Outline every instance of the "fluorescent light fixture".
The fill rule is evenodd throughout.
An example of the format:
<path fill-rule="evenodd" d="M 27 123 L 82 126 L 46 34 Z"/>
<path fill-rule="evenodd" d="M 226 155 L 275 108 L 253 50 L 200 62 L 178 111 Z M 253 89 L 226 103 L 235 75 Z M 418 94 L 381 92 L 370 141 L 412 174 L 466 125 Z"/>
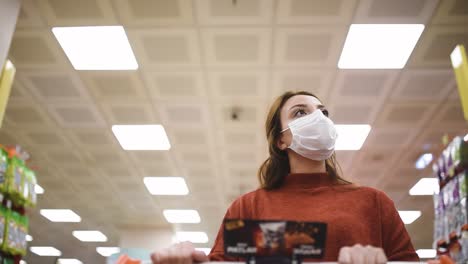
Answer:
<path fill-rule="evenodd" d="M 61 251 L 53 247 L 30 247 L 30 251 L 35 254 L 41 256 L 61 256 Z"/>
<path fill-rule="evenodd" d="M 171 148 L 168 137 L 162 125 L 112 125 L 112 130 L 115 136 L 124 150 L 168 150 Z"/>
<path fill-rule="evenodd" d="M 196 210 L 164 210 L 163 213 L 164 216 L 169 223 L 200 223 L 201 220 L 199 214 Z"/>
<path fill-rule="evenodd" d="M 409 194 L 412 195 L 429 195 L 438 194 L 439 192 L 439 186 L 438 179 L 436 178 L 422 178 L 409 190 Z"/>
<path fill-rule="evenodd" d="M 29 242 L 33 241 L 33 237 L 30 235 L 26 235 L 26 241 Z"/>
<path fill-rule="evenodd" d="M 453 68 L 458 68 L 462 63 L 462 52 L 459 45 L 457 45 L 450 55 L 451 61 Z"/>
<path fill-rule="evenodd" d="M 208 237 L 206 233 L 204 232 L 182 231 L 178 231 L 180 232 L 176 232 L 176 237 L 179 242 L 190 241 L 188 242 L 197 243 L 207 243 L 208 241 Z"/>
<path fill-rule="evenodd" d="M 424 25 L 420 24 L 352 24 L 349 29 L 343 49 L 338 64 L 339 69 L 402 69 L 405 65 L 424 29 Z"/>
<path fill-rule="evenodd" d="M 422 170 L 423 169 L 424 169 L 431 163 L 433 159 L 433 155 L 430 153 L 424 153 L 426 154 L 422 154 L 418 159 L 415 164 L 416 169 Z"/>
<path fill-rule="evenodd" d="M 371 129 L 371 126 L 366 124 L 359 125 L 334 125 L 338 133 L 338 136 L 335 147 L 336 150 L 357 150 L 361 149 L 362 145 L 363 145 Z"/>
<path fill-rule="evenodd" d="M 43 209 L 39 211 L 41 215 L 53 222 L 81 222 L 81 217 L 71 210 L 69 209 Z"/>
<path fill-rule="evenodd" d="M 207 256 L 211 251 L 211 248 L 195 248 L 195 250 L 204 252 Z"/>
<path fill-rule="evenodd" d="M 44 194 L 44 190 L 40 185 L 36 184 L 34 190 L 35 188 L 35 193 L 38 194 Z"/>
<path fill-rule="evenodd" d="M 98 231 L 73 231 L 73 236 L 74 236 L 79 240 L 83 242 L 106 242 L 107 240 L 107 238 L 102 232 Z"/>
<path fill-rule="evenodd" d="M 189 191 L 184 178 L 180 177 L 144 177 L 144 183 L 148 190 L 152 195 L 188 195 Z"/>
<path fill-rule="evenodd" d="M 76 259 L 58 259 L 57 264 L 83 264 L 80 260 Z"/>
<path fill-rule="evenodd" d="M 19 260 L 21 261 L 18 263 L 23 264 L 27 264 L 27 262 L 23 260 Z"/>
<path fill-rule="evenodd" d="M 86 27 L 54 27 L 52 31 L 73 66 L 77 70 L 134 70 L 138 69 L 138 65 L 124 29 L 122 26 L 90 26 Z"/>
<path fill-rule="evenodd" d="M 114 254 L 116 254 L 120 252 L 120 248 L 118 247 L 97 247 L 96 250 L 99 254 L 105 257 L 109 257 Z"/>
<path fill-rule="evenodd" d="M 405 225 L 406 224 L 410 224 L 412 223 L 421 216 L 421 211 L 398 211 L 399 214 L 401 218 Z"/>
<path fill-rule="evenodd" d="M 423 259 L 430 258 L 435 258 L 436 256 L 436 250 L 434 249 L 419 249 L 415 252 L 418 254 L 419 258 L 425 258 Z"/>

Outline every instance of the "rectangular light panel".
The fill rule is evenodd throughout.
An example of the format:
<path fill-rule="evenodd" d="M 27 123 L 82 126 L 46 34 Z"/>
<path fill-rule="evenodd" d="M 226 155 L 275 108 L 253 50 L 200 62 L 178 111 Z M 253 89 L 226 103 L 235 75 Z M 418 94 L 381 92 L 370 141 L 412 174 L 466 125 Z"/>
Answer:
<path fill-rule="evenodd" d="M 83 242 L 106 242 L 107 240 L 107 238 L 102 232 L 98 231 L 73 231 L 73 236 L 75 237 L 79 240 Z"/>
<path fill-rule="evenodd" d="M 424 29 L 424 25 L 420 24 L 352 24 L 349 29 L 344 46 L 338 64 L 339 69 L 402 69 L 406 64 Z"/>
<path fill-rule="evenodd" d="M 166 133 L 162 125 L 113 125 L 112 130 L 115 136 L 124 150 L 169 150 L 171 147 Z"/>
<path fill-rule="evenodd" d="M 124 29 L 122 26 L 87 26 L 83 27 L 54 27 L 52 31 L 73 66 L 77 70 L 134 70 L 138 69 L 138 65 Z"/>
<path fill-rule="evenodd" d="M 52 222 L 81 222 L 81 217 L 71 210 L 69 209 L 40 209 L 40 214 Z"/>
<path fill-rule="evenodd" d="M 189 191 L 184 178 L 180 177 L 144 177 L 144 183 L 150 194 L 155 195 L 188 195 Z"/>

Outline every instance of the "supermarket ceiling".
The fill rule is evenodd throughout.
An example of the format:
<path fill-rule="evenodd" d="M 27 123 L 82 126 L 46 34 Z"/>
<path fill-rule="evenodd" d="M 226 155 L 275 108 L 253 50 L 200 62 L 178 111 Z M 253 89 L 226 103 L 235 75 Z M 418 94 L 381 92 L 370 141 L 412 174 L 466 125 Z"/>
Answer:
<path fill-rule="evenodd" d="M 407 227 L 417 248 L 431 248 L 433 219 L 431 196 L 409 196 L 408 191 L 421 177 L 431 175 L 431 169 L 415 170 L 415 160 L 425 152 L 440 153 L 442 134 L 447 133 L 451 136 L 468 132 L 462 113 L 449 56 L 456 43 L 468 45 L 468 6 L 466 1 L 406 0 L 391 1 L 353 0 L 314 1 L 310 0 L 238 0 L 235 9 L 231 0 L 141 0 L 137 1 L 123 0 L 24 0 L 9 56 L 18 70 L 0 137 L 1 143 L 22 145 L 32 154 L 32 166 L 37 168 L 38 179 L 45 192 L 39 199 L 39 208 L 71 208 L 84 219 L 78 224 L 53 224 L 34 210 L 31 214 L 32 245 L 56 246 L 66 256 L 79 258 L 85 263 L 103 263 L 104 259 L 95 252 L 96 243 L 82 243 L 70 234 L 77 229 L 98 229 L 108 236 L 109 241 L 98 245 L 117 246 L 119 239 L 119 227 L 130 226 L 171 228 L 161 213 L 163 209 L 189 208 L 199 210 L 201 224 L 181 225 L 181 230 L 207 231 L 211 246 L 225 210 L 234 198 L 256 187 L 256 170 L 266 156 L 266 144 L 262 128 L 268 104 L 284 90 L 304 89 L 316 93 L 329 108 L 332 119 L 338 124 L 370 124 L 372 129 L 361 151 L 337 151 L 346 178 L 384 190 L 401 210 L 422 210 L 422 216 Z M 341 70 L 337 66 L 350 24 L 357 23 L 422 24 L 426 26 L 404 69 L 384 70 Z M 76 71 L 52 32 L 53 26 L 123 25 L 139 66 L 137 71 Z M 111 126 L 117 124 L 163 124 L 172 147 L 169 151 L 124 151 L 112 133 Z M 144 176 L 185 176 L 190 191 L 190 195 L 175 198 L 150 195 L 143 183 Z M 46 259 L 29 254 L 29 263 L 45 263 Z M 232 108 L 239 109 L 238 120 L 231 120 Z"/>

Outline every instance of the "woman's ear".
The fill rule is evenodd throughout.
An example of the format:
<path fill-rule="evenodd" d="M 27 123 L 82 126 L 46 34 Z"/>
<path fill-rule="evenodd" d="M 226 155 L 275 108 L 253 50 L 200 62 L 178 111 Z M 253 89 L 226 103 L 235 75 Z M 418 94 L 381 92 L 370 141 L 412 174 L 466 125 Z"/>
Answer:
<path fill-rule="evenodd" d="M 280 150 L 284 150 L 288 147 L 286 143 L 283 140 L 283 135 L 281 135 L 277 141 L 277 146 Z"/>

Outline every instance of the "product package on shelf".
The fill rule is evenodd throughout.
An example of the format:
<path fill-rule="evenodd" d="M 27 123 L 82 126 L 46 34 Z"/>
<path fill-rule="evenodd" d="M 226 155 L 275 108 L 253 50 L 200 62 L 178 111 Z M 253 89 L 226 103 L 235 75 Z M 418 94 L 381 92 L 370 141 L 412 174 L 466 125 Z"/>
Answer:
<path fill-rule="evenodd" d="M 35 206 L 37 199 L 34 186 L 35 187 L 37 180 L 34 172 L 26 166 L 22 160 L 16 157 L 13 157 L 8 160 L 10 160 L 7 171 L 5 181 L 6 189 L 5 193 L 7 193 L 15 205 L 24 206 Z"/>
<path fill-rule="evenodd" d="M 28 233 L 29 225 L 29 221 L 28 217 L 24 215 L 26 207 L 32 207 L 36 205 L 37 199 L 35 188 L 37 181 L 34 171 L 27 166 L 26 162 L 31 156 L 19 146 L 5 147 L 0 144 L 0 264 L 13 264 L 18 262 L 27 253 L 27 242 L 26 237 Z"/>
<path fill-rule="evenodd" d="M 6 150 L 0 145 L 0 191 L 1 193 L 5 193 L 7 189 L 6 182 L 6 176 L 8 165 L 8 154 Z"/>
<path fill-rule="evenodd" d="M 434 172 L 438 178 L 440 189 L 439 193 L 434 195 L 434 210 L 435 214 L 434 229 L 434 246 L 436 247 L 438 255 L 448 255 L 458 263 L 465 263 L 468 259 L 468 212 L 467 201 L 468 143 L 460 137 L 456 137 L 448 145 L 434 165 Z"/>
<path fill-rule="evenodd" d="M 7 213 L 7 217 L 6 226 L 3 247 L 3 251 L 8 253 L 12 255 L 20 255 L 24 256 L 26 254 L 27 244 L 26 237 L 28 230 L 28 218 L 17 213 L 18 212 L 10 211 L 8 215 Z"/>

